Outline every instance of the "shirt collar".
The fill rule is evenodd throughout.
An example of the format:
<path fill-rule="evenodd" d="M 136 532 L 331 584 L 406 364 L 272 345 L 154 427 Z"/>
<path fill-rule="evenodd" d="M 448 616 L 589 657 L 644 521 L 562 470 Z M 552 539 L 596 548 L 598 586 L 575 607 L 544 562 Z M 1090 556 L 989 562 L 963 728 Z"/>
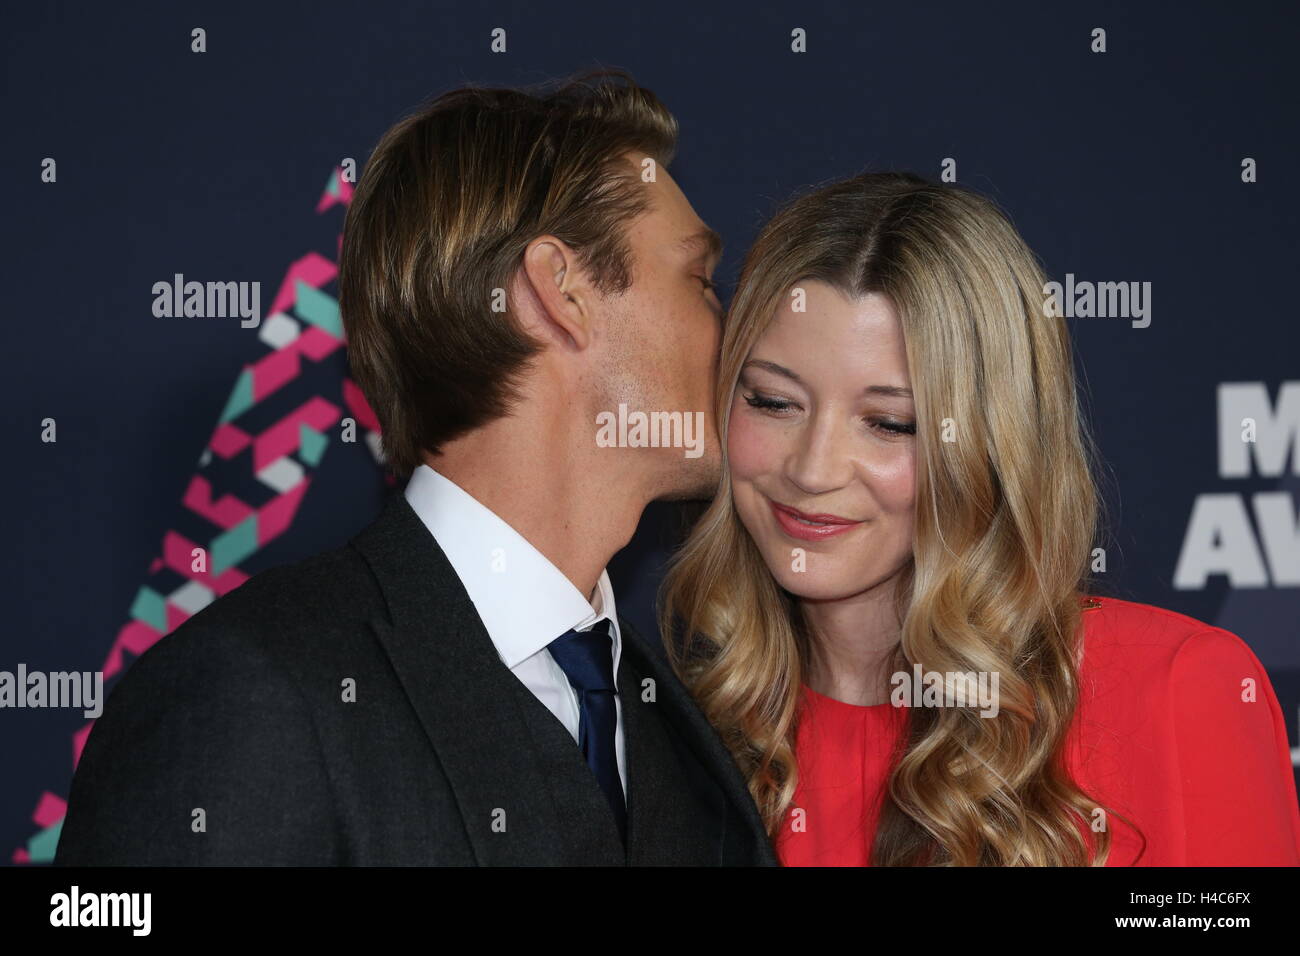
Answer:
<path fill-rule="evenodd" d="M 465 588 L 503 662 L 511 669 L 570 630 L 583 630 L 607 617 L 613 642 L 613 662 L 616 674 L 622 647 L 614 595 L 606 570 L 602 570 L 591 603 L 549 560 L 501 518 L 445 476 L 423 463 L 414 470 L 403 495 L 438 543 Z"/>

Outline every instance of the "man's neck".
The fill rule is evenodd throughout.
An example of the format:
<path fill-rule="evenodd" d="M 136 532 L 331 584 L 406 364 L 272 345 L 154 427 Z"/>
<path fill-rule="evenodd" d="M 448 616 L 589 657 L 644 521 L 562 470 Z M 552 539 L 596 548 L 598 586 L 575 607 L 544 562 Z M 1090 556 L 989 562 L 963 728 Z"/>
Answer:
<path fill-rule="evenodd" d="M 622 473 L 619 449 L 598 448 L 593 439 L 586 442 L 557 434 L 555 429 L 520 427 L 520 423 L 506 419 L 483 427 L 444 446 L 440 456 L 426 455 L 426 462 L 506 522 L 561 571 L 588 600 L 593 599 L 598 580 L 612 557 L 631 540 L 648 499 L 633 475 Z"/>

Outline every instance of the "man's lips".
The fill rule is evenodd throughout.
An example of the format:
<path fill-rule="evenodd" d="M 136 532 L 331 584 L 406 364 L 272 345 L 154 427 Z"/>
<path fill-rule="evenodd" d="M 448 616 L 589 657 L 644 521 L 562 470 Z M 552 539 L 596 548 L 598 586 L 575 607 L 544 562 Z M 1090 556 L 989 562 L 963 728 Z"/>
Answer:
<path fill-rule="evenodd" d="M 788 534 L 802 540 L 818 540 L 846 532 L 864 523 L 828 513 L 811 514 L 768 500 L 778 525 Z"/>

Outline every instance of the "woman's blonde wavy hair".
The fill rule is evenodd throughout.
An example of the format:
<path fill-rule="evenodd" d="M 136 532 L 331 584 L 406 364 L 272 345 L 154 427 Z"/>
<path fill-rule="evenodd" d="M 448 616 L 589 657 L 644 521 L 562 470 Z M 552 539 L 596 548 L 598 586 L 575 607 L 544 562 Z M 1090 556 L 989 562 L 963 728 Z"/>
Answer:
<path fill-rule="evenodd" d="M 660 617 L 674 666 L 736 758 L 773 840 L 786 820 L 798 782 L 794 743 L 811 642 L 795 599 L 777 584 L 736 513 L 725 455 L 730 407 L 741 367 L 793 286 L 818 279 L 855 298 L 875 291 L 889 298 L 902 323 L 916 414 L 916 486 L 912 557 L 899 576 L 896 594 L 901 633 L 892 670 L 999 673 L 1000 712 L 988 719 L 972 708 L 912 708 L 894 760 L 871 855 L 873 865 L 1102 865 L 1111 849 L 1110 826 L 1093 833 L 1098 803 L 1071 780 L 1064 763 L 1064 743 L 1078 697 L 1081 608 L 1101 505 L 1091 471 L 1097 454 L 1077 399 L 1069 335 L 1063 318 L 1044 315 L 1045 275 L 1020 236 L 993 203 L 970 191 L 897 172 L 860 175 L 796 198 L 767 223 L 746 259 L 723 334 L 716 401 L 725 461 L 719 492 L 671 563 L 661 592 Z M 942 441 L 945 424 L 955 430 L 956 441 Z"/>

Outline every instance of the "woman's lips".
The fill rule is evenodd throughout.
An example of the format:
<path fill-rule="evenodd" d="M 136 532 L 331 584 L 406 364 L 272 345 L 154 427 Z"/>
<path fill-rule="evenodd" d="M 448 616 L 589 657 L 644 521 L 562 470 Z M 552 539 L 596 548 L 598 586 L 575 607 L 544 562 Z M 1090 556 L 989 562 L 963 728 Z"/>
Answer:
<path fill-rule="evenodd" d="M 819 540 L 849 531 L 863 523 L 834 515 L 822 514 L 808 514 L 769 500 L 776 521 L 787 534 L 801 540 Z"/>

